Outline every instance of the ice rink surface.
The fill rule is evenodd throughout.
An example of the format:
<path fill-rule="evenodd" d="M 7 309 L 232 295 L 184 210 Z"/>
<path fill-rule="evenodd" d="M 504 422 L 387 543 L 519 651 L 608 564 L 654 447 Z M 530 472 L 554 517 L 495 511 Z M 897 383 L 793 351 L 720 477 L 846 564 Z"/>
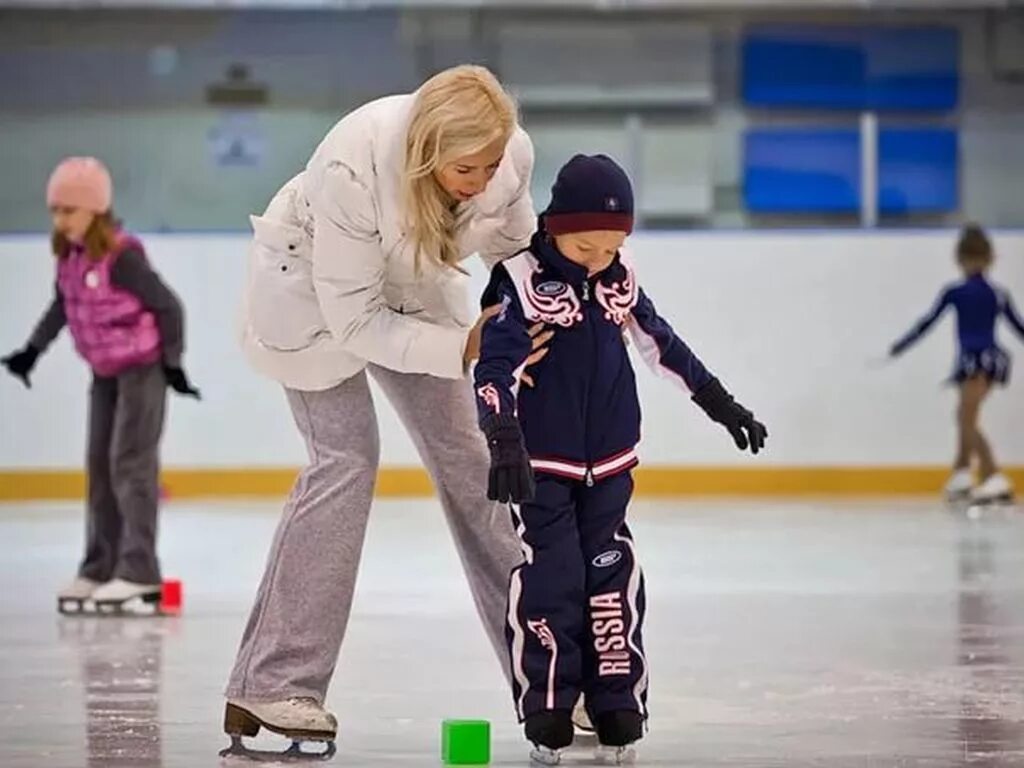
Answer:
<path fill-rule="evenodd" d="M 638 748 L 639 765 L 711 767 L 1024 766 L 1024 512 L 995 509 L 974 520 L 929 501 L 686 501 L 635 502 L 631 521 L 646 574 L 649 606 L 646 637 L 651 672 L 650 733 Z M 167 504 L 162 514 L 160 551 L 166 576 L 184 580 L 185 606 L 180 617 L 140 618 L 59 617 L 54 592 L 74 575 L 82 541 L 83 515 L 79 504 L 0 506 L 0 767 L 9 768 L 129 767 L 195 768 L 222 765 L 221 694 L 277 521 L 278 504 L 261 503 Z M 439 765 L 440 722 L 445 717 L 484 718 L 493 722 L 493 765 L 528 765 L 528 756 L 497 661 L 483 637 L 438 505 L 431 501 L 378 501 L 372 517 L 353 617 L 327 703 L 340 717 L 338 753 L 329 766 Z M 583 764 L 589 752 L 568 754 L 566 764 Z M 259 747 L 287 746 L 280 741 L 259 739 Z"/>

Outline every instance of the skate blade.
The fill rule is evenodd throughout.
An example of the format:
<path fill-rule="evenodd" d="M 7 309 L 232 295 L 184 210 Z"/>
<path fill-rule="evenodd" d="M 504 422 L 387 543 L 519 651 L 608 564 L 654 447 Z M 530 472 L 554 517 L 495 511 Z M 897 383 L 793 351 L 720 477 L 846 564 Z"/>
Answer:
<path fill-rule="evenodd" d="M 302 743 L 309 740 L 293 740 L 291 746 L 284 751 L 262 750 L 248 748 L 244 743 L 241 736 L 233 735 L 231 739 L 231 745 L 218 753 L 219 757 L 227 759 L 234 758 L 255 762 L 278 763 L 324 761 L 331 759 L 336 754 L 336 746 L 333 740 L 318 742 L 326 745 L 322 752 L 308 752 L 302 750 Z"/>
<path fill-rule="evenodd" d="M 161 597 L 159 592 L 133 596 L 124 600 L 109 600 L 91 601 L 95 604 L 92 613 L 96 615 L 126 617 L 164 615 L 159 606 Z"/>
<path fill-rule="evenodd" d="M 92 600 L 83 598 L 62 598 L 58 597 L 57 601 L 58 613 L 69 616 L 94 613 L 94 606 L 91 605 Z"/>
<path fill-rule="evenodd" d="M 1014 496 L 1011 494 L 1005 494 L 999 496 L 981 499 L 976 499 L 971 501 L 971 505 L 974 506 L 987 508 L 1013 506 L 1014 504 Z"/>
<path fill-rule="evenodd" d="M 600 765 L 633 765 L 636 761 L 636 752 L 635 748 L 631 746 L 619 747 L 613 747 L 600 745 L 595 752 L 594 758 L 596 763 Z"/>

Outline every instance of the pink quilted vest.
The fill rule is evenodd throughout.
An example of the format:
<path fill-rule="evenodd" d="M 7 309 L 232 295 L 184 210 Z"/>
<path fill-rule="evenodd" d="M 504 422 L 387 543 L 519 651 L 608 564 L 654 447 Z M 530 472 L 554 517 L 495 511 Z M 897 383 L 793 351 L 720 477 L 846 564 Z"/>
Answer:
<path fill-rule="evenodd" d="M 132 367 L 153 364 L 161 359 L 161 340 L 155 317 L 152 312 L 146 310 L 135 295 L 111 284 L 111 269 L 119 254 L 130 248 L 142 250 L 141 243 L 134 237 L 121 233 L 112 251 L 98 261 L 90 259 L 82 248 L 74 247 L 67 258 L 58 261 L 57 279 L 63 302 L 67 322 L 77 350 L 98 376 L 113 377 Z"/>

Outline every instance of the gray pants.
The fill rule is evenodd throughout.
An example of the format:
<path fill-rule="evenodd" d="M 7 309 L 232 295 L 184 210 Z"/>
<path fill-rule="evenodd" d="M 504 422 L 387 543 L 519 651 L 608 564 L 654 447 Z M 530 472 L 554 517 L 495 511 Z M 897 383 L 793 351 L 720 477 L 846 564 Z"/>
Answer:
<path fill-rule="evenodd" d="M 338 658 L 350 611 L 379 458 L 377 419 L 364 371 L 332 389 L 320 392 L 286 391 L 295 421 L 307 444 L 310 462 L 299 476 L 287 502 L 271 548 L 268 562 L 226 691 L 227 697 L 271 701 L 292 697 L 311 697 L 322 703 Z M 508 666 L 504 631 L 507 590 L 511 569 L 521 560 L 521 550 L 507 508 L 486 499 L 489 458 L 485 442 L 478 429 L 470 383 L 371 367 L 371 373 L 395 408 L 435 483 L 481 619 L 504 669 Z"/>
<path fill-rule="evenodd" d="M 157 516 L 159 491 L 159 446 L 165 415 L 166 383 L 161 364 L 130 369 L 116 377 L 94 377 L 90 392 L 87 459 L 88 487 L 88 505 L 85 555 L 78 575 L 101 582 L 120 577 L 136 583 L 157 584 L 161 580 L 156 551 Z"/>

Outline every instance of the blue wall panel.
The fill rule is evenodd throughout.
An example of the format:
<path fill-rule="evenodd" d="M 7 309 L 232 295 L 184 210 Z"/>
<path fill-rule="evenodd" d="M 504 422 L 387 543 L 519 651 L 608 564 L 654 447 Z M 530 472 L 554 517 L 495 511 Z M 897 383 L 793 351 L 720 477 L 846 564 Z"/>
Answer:
<path fill-rule="evenodd" d="M 775 127 L 749 130 L 744 139 L 744 198 L 747 209 L 754 213 L 856 213 L 860 207 L 861 181 L 860 164 L 861 142 L 858 128 Z M 959 202 L 958 159 L 958 135 L 953 128 L 896 128 L 881 128 L 879 133 L 878 202 L 880 212 L 892 215 L 955 211 Z"/>
<path fill-rule="evenodd" d="M 959 86 L 959 34 L 956 29 L 941 27 L 810 27 L 766 26 L 749 29 L 742 44 L 742 87 L 744 100 L 750 106 L 790 108 L 947 111 L 956 108 Z"/>
<path fill-rule="evenodd" d="M 833 108 L 860 109 L 863 103 L 866 62 L 862 41 L 857 33 L 836 31 L 824 39 L 819 29 L 761 29 L 748 34 L 742 46 L 742 83 L 744 100 L 748 105 L 757 106 L 799 108 Z"/>
<path fill-rule="evenodd" d="M 757 213 L 828 213 L 857 212 L 860 206 L 860 141 L 858 128 L 830 129 L 769 128 L 751 130 L 745 136 L 744 159 L 744 199 L 748 210 Z"/>
<path fill-rule="evenodd" d="M 959 201 L 958 162 L 958 134 L 952 128 L 887 128 L 880 131 L 879 140 L 879 210 L 888 214 L 920 212 L 943 212 L 957 210 Z"/>

